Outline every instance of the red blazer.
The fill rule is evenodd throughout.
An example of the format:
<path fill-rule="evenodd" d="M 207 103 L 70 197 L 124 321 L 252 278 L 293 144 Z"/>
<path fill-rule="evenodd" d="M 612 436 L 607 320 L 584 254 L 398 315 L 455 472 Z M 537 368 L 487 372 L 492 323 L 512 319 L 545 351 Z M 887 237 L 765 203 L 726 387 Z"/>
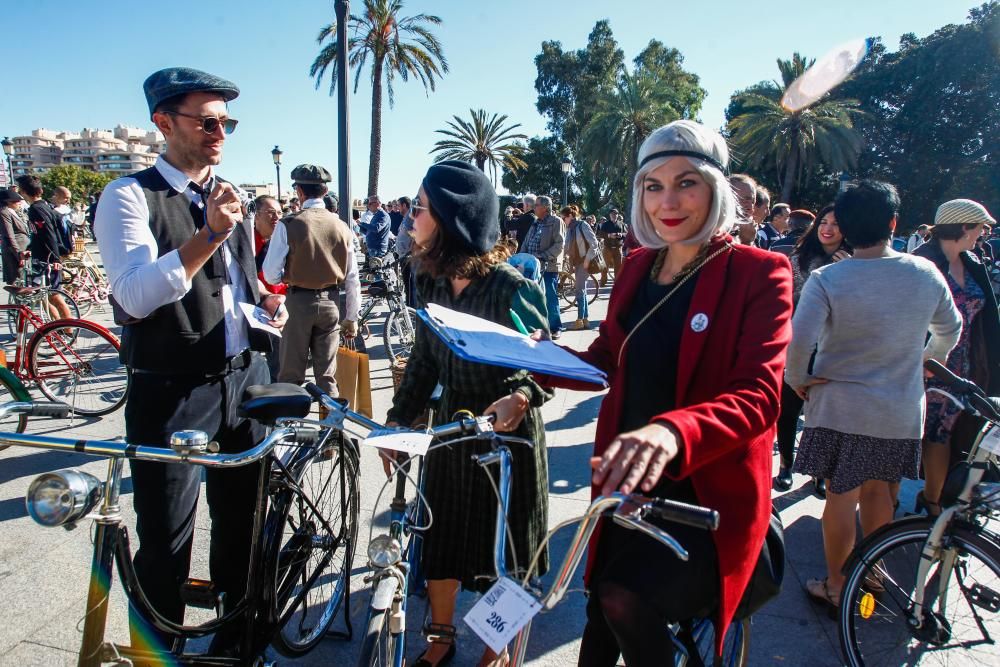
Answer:
<path fill-rule="evenodd" d="M 705 265 L 700 271 L 681 340 L 677 377 L 677 408 L 655 416 L 652 421 L 670 423 L 682 437 L 679 455 L 665 473 L 679 479 L 690 477 L 700 503 L 720 512 L 720 527 L 714 534 L 721 579 L 718 627 L 728 627 L 759 557 L 771 511 L 772 451 L 779 408 L 786 347 L 791 337 L 792 279 L 789 261 L 784 255 L 737 244 Z M 587 350 L 575 354 L 608 373 L 609 392 L 602 403 L 596 429 L 594 454 L 600 455 L 620 432 L 625 383 L 618 373 L 617 355 L 628 332 L 622 327 L 637 289 L 649 273 L 657 252 L 643 248 L 629 254 L 612 290 L 607 318 L 600 327 L 599 336 Z M 551 386 L 593 390 L 593 385 L 547 376 L 542 380 Z M 712 252 L 726 241 L 714 241 Z"/>

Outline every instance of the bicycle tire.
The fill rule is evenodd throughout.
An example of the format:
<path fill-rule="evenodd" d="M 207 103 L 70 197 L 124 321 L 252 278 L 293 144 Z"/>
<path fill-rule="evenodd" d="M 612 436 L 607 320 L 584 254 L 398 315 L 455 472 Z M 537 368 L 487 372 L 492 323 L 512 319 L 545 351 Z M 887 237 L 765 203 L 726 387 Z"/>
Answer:
<path fill-rule="evenodd" d="M 958 652 L 949 653 L 948 649 L 959 648 L 968 664 L 992 664 L 996 657 L 995 645 L 971 638 L 982 631 L 974 619 L 964 624 L 957 614 L 964 610 L 979 616 L 994 639 L 1000 635 L 1000 617 L 995 610 L 984 620 L 969 596 L 969 591 L 983 585 L 976 583 L 970 589 L 965 581 L 969 576 L 989 578 L 988 585 L 978 589 L 995 599 L 1000 590 L 1000 545 L 971 524 L 953 524 L 945 535 L 946 553 L 956 557 L 943 600 L 946 608 L 945 617 L 940 612 L 941 558 L 931 565 L 926 583 L 924 631 L 912 628 L 912 594 L 916 587 L 916 572 L 924 544 L 934 523 L 930 518 L 919 520 L 903 520 L 890 525 L 859 546 L 859 551 L 849 562 L 841 598 L 838 628 L 843 656 L 851 667 L 884 665 L 914 664 L 915 655 L 922 665 L 950 664 Z M 970 632 L 970 640 L 955 639 L 963 629 Z M 980 565 L 973 571 L 970 567 L 974 559 Z"/>
<path fill-rule="evenodd" d="M 341 449 L 333 445 L 310 457 L 297 480 L 302 495 L 297 494 L 285 507 L 281 528 L 280 550 L 275 562 L 275 598 L 278 614 L 279 629 L 271 643 L 285 657 L 296 657 L 306 654 L 322 640 L 344 601 L 349 581 L 358 529 L 359 495 L 357 486 L 358 462 L 352 445 L 347 444 Z M 321 512 L 326 513 L 325 519 L 339 534 L 335 536 L 323 531 L 312 510 L 304 500 L 303 495 Z M 345 485 L 341 494 L 341 479 Z"/>
<path fill-rule="evenodd" d="M 8 293 L 8 303 L 14 305 L 21 305 L 26 307 L 30 310 L 44 323 L 53 321 L 44 303 L 47 299 L 47 294 L 55 292 L 61 295 L 69 310 L 72 319 L 80 319 L 80 311 L 77 301 L 67 292 L 60 288 L 45 287 L 39 292 L 24 296 Z M 17 330 L 17 311 L 8 309 L 6 321 L 8 332 L 11 336 L 16 336 Z M 31 321 L 26 319 L 25 323 L 26 327 L 33 327 Z"/>
<path fill-rule="evenodd" d="M 389 609 L 383 610 L 374 610 L 370 613 L 357 665 L 361 667 L 392 667 L 396 664 L 395 653 L 398 648 L 398 642 L 395 636 L 391 633 L 390 624 Z"/>
<path fill-rule="evenodd" d="M 571 308 L 577 305 L 577 298 L 575 290 L 575 278 L 573 274 L 566 273 L 560 275 L 557 291 L 561 299 Z M 585 290 L 587 295 L 587 303 L 592 304 L 598 299 L 600 292 L 600 285 L 598 279 L 592 274 L 588 274 Z"/>
<path fill-rule="evenodd" d="M 751 619 L 733 620 L 729 626 L 723 646 L 723 658 L 721 663 L 722 667 L 745 667 L 749 661 L 751 629 Z M 714 625 L 709 621 L 704 620 L 697 622 L 694 641 L 703 665 L 713 665 L 715 653 L 715 640 Z M 687 667 L 691 664 L 690 657 L 678 650 L 675 657 L 675 667 Z"/>
<path fill-rule="evenodd" d="M 0 368 L 0 403 L 11 401 L 31 401 L 31 397 L 26 387 L 5 368 Z M 9 416 L 0 421 L 0 431 L 23 433 L 26 429 L 28 417 L 25 413 Z M 0 444 L 0 452 L 9 446 Z"/>
<path fill-rule="evenodd" d="M 85 320 L 54 320 L 39 328 L 29 340 L 27 354 L 27 366 L 40 391 L 49 399 L 69 404 L 76 414 L 99 416 L 115 411 L 126 402 L 131 382 L 131 374 L 121 361 L 119 355 L 120 342 L 99 325 Z"/>
<path fill-rule="evenodd" d="M 383 343 L 385 351 L 390 363 L 398 357 L 406 359 L 410 356 L 415 341 L 416 311 L 406 306 L 407 318 L 400 317 L 402 311 L 391 311 L 387 314 L 383 330 Z"/>

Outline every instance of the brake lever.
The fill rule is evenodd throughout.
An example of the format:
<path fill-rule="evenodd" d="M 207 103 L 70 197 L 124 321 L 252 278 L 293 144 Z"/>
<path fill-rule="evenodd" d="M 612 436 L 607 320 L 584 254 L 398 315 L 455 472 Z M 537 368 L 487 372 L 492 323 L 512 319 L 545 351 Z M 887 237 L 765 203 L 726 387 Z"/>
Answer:
<path fill-rule="evenodd" d="M 643 503 L 649 499 L 641 497 L 629 497 L 620 504 L 613 512 L 612 517 L 615 523 L 625 528 L 639 531 L 659 542 L 670 549 L 676 557 L 685 562 L 689 560 L 689 553 L 678 541 L 665 531 L 649 523 L 642 518 Z"/>

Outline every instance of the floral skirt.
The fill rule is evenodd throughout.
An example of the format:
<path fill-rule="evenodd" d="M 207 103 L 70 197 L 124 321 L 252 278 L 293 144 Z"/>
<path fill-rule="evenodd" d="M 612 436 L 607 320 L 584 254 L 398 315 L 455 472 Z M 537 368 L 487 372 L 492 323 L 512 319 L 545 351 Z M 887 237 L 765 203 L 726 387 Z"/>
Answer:
<path fill-rule="evenodd" d="M 829 480 L 828 489 L 835 493 L 844 493 L 856 488 L 869 479 L 890 482 L 899 482 L 903 477 L 916 479 L 918 474 L 920 447 L 920 439 L 891 439 L 843 433 L 832 429 L 807 427 L 803 431 L 795 464 L 796 472 Z"/>

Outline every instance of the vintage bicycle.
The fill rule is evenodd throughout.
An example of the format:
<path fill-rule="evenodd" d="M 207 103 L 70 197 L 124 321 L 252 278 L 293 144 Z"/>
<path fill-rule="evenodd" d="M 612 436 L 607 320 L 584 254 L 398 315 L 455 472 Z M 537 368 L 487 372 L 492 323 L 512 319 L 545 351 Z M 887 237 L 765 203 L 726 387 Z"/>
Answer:
<path fill-rule="evenodd" d="M 350 570 L 358 523 L 357 444 L 342 436 L 343 416 L 339 402 L 324 421 L 306 419 L 313 399 L 297 385 L 275 384 L 250 388 L 239 410 L 244 415 L 272 428 L 257 446 L 239 453 L 220 453 L 204 432 L 183 431 L 172 434 L 169 448 L 128 442 L 69 439 L 0 432 L 0 444 L 92 455 L 109 459 L 105 481 L 76 469 L 44 473 L 31 483 L 26 499 L 29 515 L 43 526 L 72 526 L 93 521 L 95 526 L 90 580 L 78 666 L 83 667 L 134 662 L 177 665 L 268 666 L 265 651 L 270 644 L 287 657 L 307 654 L 326 636 L 339 610 L 348 608 Z M 181 625 L 165 618 L 147 601 L 134 571 L 129 534 L 118 505 L 125 459 L 186 464 L 218 469 L 260 464 L 247 592 L 243 600 L 227 600 L 209 581 L 190 579 L 180 588 L 186 606 L 214 610 L 215 618 L 199 625 Z M 112 573 L 116 565 L 124 592 L 134 612 L 170 640 L 163 652 L 117 645 L 105 639 Z M 189 650 L 188 641 L 234 626 L 242 628 L 237 655 L 215 655 Z M 0 406 L 0 418 L 9 414 L 66 414 L 68 407 L 16 402 Z"/>
<path fill-rule="evenodd" d="M 1000 399 L 988 397 L 978 386 L 953 374 L 932 359 L 926 367 L 949 387 L 945 390 L 932 387 L 984 422 L 965 461 L 955 465 L 947 476 L 941 499 L 942 512 L 936 517 L 913 516 L 891 522 L 862 540 L 842 569 L 846 577 L 839 610 L 839 636 L 845 659 L 851 667 L 911 664 L 995 664 L 1000 651 L 1000 537 L 995 530 L 1000 511 Z"/>
<path fill-rule="evenodd" d="M 35 385 L 49 400 L 67 403 L 77 415 L 100 416 L 114 411 L 124 405 L 132 377 L 119 358 L 120 342 L 108 329 L 94 322 L 78 319 L 44 321 L 39 314 L 24 304 L 0 304 L 0 312 L 15 320 L 15 347 L 13 360 L 6 360 L 6 366 L 0 374 L 0 385 L 3 391 L 20 400 L 28 400 L 25 386 Z M 17 420 L 23 432 L 23 415 L 18 415 Z"/>

